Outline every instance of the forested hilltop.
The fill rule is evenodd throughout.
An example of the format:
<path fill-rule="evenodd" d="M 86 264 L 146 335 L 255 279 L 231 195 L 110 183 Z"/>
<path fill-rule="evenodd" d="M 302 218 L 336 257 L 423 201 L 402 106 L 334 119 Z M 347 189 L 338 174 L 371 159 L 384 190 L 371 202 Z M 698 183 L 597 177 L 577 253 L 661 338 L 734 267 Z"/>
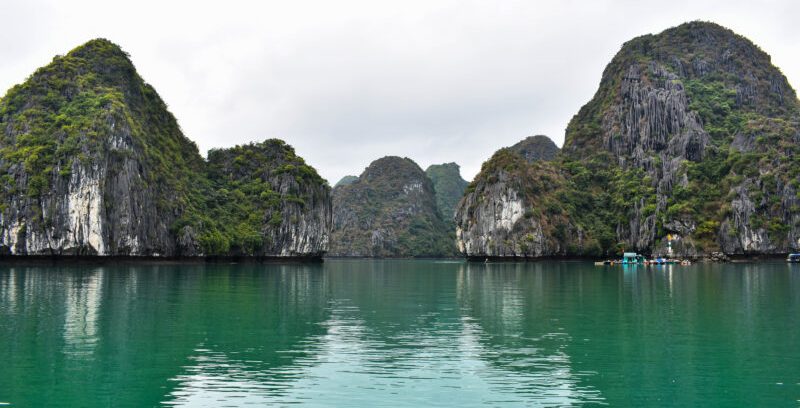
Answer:
<path fill-rule="evenodd" d="M 466 189 L 468 182 L 463 179 L 460 174 L 460 166 L 456 163 L 453 162 L 449 163 L 430 165 L 424 172 L 432 182 L 434 187 L 437 207 L 443 220 L 449 224 L 453 224 L 455 209 Z M 453 226 L 450 230 L 455 230 Z"/>
<path fill-rule="evenodd" d="M 210 151 L 208 163 L 201 157 L 195 144 L 185 137 L 161 98 L 137 73 L 127 54 L 108 40 L 95 39 L 57 58 L 11 89 L 0 101 L 0 253 L 6 255 L 107 255 L 188 256 L 211 255 L 284 256 L 319 256 L 327 250 L 331 217 L 330 188 L 323 179 L 281 140 Z"/>
<path fill-rule="evenodd" d="M 798 249 L 800 237 L 800 162 L 796 158 L 800 136 L 798 99 L 781 71 L 772 65 L 768 55 L 747 39 L 711 22 L 690 22 L 657 34 L 638 37 L 624 44 L 603 73 L 598 92 L 569 122 L 564 149 L 551 161 L 530 161 L 519 153 L 504 148 L 485 163 L 457 209 L 458 241 L 462 253 L 471 256 L 530 257 L 556 255 L 608 256 L 626 250 L 665 254 L 668 235 L 678 255 L 696 256 L 719 250 L 729 254 L 787 253 Z M 496 204 L 491 213 L 486 211 L 488 201 Z"/>
<path fill-rule="evenodd" d="M 437 206 L 437 198 L 433 182 L 419 166 L 410 159 L 393 156 L 387 156 L 371 163 L 358 178 L 347 183 L 338 183 L 333 192 L 333 225 L 330 255 L 356 257 L 440 257 L 457 255 L 452 224 L 445 221 Z"/>

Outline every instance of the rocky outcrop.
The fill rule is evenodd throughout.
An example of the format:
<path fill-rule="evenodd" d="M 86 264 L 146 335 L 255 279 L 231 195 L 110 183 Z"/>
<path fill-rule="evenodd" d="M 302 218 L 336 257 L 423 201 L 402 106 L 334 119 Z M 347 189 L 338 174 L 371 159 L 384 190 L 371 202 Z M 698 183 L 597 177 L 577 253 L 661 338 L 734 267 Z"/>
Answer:
<path fill-rule="evenodd" d="M 449 256 L 455 254 L 454 241 L 437 208 L 433 184 L 419 166 L 410 159 L 390 156 L 373 161 L 354 183 L 337 187 L 333 191 L 333 230 L 329 255 L 338 256 L 392 257 L 433 256 Z"/>
<path fill-rule="evenodd" d="M 681 164 L 687 161 L 698 162 L 702 160 L 710 141 L 708 133 L 704 129 L 699 114 L 689 109 L 688 97 L 679 77 L 653 60 L 647 65 L 647 73 L 643 72 L 639 64 L 631 64 L 622 78 L 618 96 L 618 102 L 611 105 L 603 117 L 602 126 L 603 145 L 617 158 L 618 165 L 623 168 L 640 168 L 646 171 L 656 195 L 656 214 L 645 216 L 641 213 L 642 205 L 633 204 L 633 213 L 629 214 L 629 225 L 619 225 L 617 235 L 639 251 L 651 248 L 655 242 L 657 231 L 657 214 L 665 211 L 673 185 L 681 181 L 675 178 L 686 174 L 681 172 Z M 670 229 L 670 225 L 686 225 L 683 219 L 670 219 L 665 221 L 665 228 L 673 233 L 683 234 L 693 231 L 680 228 Z"/>
<path fill-rule="evenodd" d="M 425 171 L 426 175 L 431 179 L 434 187 L 437 207 L 443 219 L 451 224 L 455 213 L 455 208 L 462 197 L 467 186 L 468 182 L 461 178 L 459 165 L 453 162 L 449 163 L 439 164 L 429 166 Z"/>
<path fill-rule="evenodd" d="M 536 135 L 534 136 L 530 136 L 510 147 L 509 149 L 525 158 L 527 162 L 531 163 L 537 161 L 551 161 L 555 159 L 558 154 L 560 149 L 557 146 L 549 137 L 542 135 Z"/>
<path fill-rule="evenodd" d="M 0 212 L 0 252 L 18 255 L 34 254 L 49 255 L 77 254 L 84 255 L 175 255 L 178 250 L 171 227 L 185 209 L 183 204 L 189 192 L 178 182 L 196 179 L 204 164 L 194 145 L 181 134 L 177 124 L 153 89 L 138 76 L 125 53 L 106 40 L 93 40 L 39 70 L 24 83 L 11 89 L 0 102 L 0 156 L 2 208 Z"/>
<path fill-rule="evenodd" d="M 647 67 L 648 72 L 644 74 L 639 64 L 632 64 L 622 78 L 617 103 L 612 104 L 603 118 L 603 141 L 607 148 L 624 164 L 644 166 L 655 152 L 662 152 L 668 157 L 696 161 L 701 160 L 710 138 L 703 128 L 700 117 L 696 112 L 689 110 L 689 102 L 684 88 L 677 75 L 669 72 L 657 62 L 651 61 Z M 626 163 L 624 159 L 631 159 L 633 163 Z"/>
<path fill-rule="evenodd" d="M 787 145 L 797 136 L 798 110 L 797 98 L 783 75 L 770 62 L 769 56 L 745 38 L 712 23 L 693 22 L 666 31 L 656 36 L 643 36 L 626 43 L 604 74 L 598 94 L 575 118 L 568 129 L 565 149 L 573 159 L 592 157 L 581 146 L 593 144 L 587 139 L 599 139 L 616 160 L 622 172 L 642 171 L 642 179 L 652 190 L 623 213 L 626 219 L 617 225 L 617 241 L 639 250 L 661 252 L 665 235 L 681 237 L 685 255 L 722 251 L 731 254 L 788 252 L 799 247 L 796 238 L 800 226 L 790 208 L 797 199 L 792 192 L 798 176 L 783 173 L 793 167 L 794 148 Z M 599 118 L 600 132 L 585 135 L 583 129 Z M 767 138 L 786 147 L 768 146 Z M 755 203 L 750 196 L 761 198 Z"/>
<path fill-rule="evenodd" d="M 463 208 L 468 208 L 469 212 L 457 213 L 459 225 L 456 230 L 456 237 L 459 251 L 472 256 L 507 257 L 536 257 L 551 253 L 539 221 L 530 217 L 525 218 L 525 209 L 528 207 L 517 190 L 509 184 L 510 174 L 501 171 L 493 183 L 482 185 L 464 198 Z M 517 233 L 521 230 L 527 231 L 524 235 Z"/>
<path fill-rule="evenodd" d="M 730 258 L 725 254 L 721 252 L 712 252 L 708 255 L 707 260 L 711 262 L 715 262 L 719 263 L 730 262 Z"/>
<path fill-rule="evenodd" d="M 164 197 L 163 192 L 142 186 L 148 178 L 141 161 L 135 159 L 135 146 L 124 142 L 116 145 L 108 144 L 85 162 L 76 159 L 53 168 L 50 175 L 48 189 L 35 196 L 28 194 L 7 194 L 4 210 L 0 216 L 1 246 L 6 254 L 151 255 L 175 254 L 176 246 L 168 229 L 175 217 L 159 215 L 157 199 Z M 28 173 L 23 165 L 10 165 L 7 174 L 8 178 L 15 180 L 14 184 L 6 185 L 7 191 L 28 192 L 36 176 Z M 117 126 L 118 131 L 125 132 L 126 126 Z"/>
<path fill-rule="evenodd" d="M 295 153 L 293 148 L 280 140 L 272 139 L 263 142 L 210 151 L 208 156 L 209 178 L 217 188 L 216 193 L 220 199 L 218 206 L 211 208 L 215 218 L 222 221 L 220 228 L 230 238 L 227 254 L 242 255 L 276 257 L 303 256 L 322 256 L 327 250 L 329 244 L 332 215 L 331 189 L 323 179 Z"/>
<path fill-rule="evenodd" d="M 542 246 L 541 255 L 564 254 L 610 256 L 624 249 L 666 255 L 668 237 L 675 255 L 700 256 L 714 252 L 733 254 L 782 253 L 797 250 L 800 245 L 800 207 L 796 191 L 800 183 L 800 164 L 795 159 L 800 139 L 800 111 L 796 95 L 781 72 L 771 64 L 769 56 L 745 38 L 713 23 L 691 22 L 654 35 L 641 36 L 625 44 L 605 69 L 597 94 L 574 116 L 567 129 L 564 149 L 552 163 L 560 181 L 548 192 L 519 193 L 537 182 L 531 165 L 516 164 L 524 170 L 512 170 L 523 207 L 534 213 L 544 209 L 536 201 L 557 199 L 561 210 L 527 225 L 518 219 L 505 241 L 513 243 L 530 234 L 539 242 L 559 242 L 557 246 Z M 489 204 L 502 209 L 509 196 L 507 179 L 495 188 L 504 178 L 496 165 L 485 166 L 478 179 L 490 181 L 486 186 L 473 183 L 474 193 L 463 200 L 459 214 L 475 214 L 478 219 L 459 217 L 460 241 L 467 255 L 489 253 L 492 249 L 485 243 L 495 230 L 506 231 L 505 224 L 496 225 L 482 217 L 497 218 L 498 211 L 481 212 L 474 208 Z M 561 228 L 538 235 L 542 225 L 552 224 L 553 219 L 568 218 Z M 516 254 L 517 250 L 507 244 L 502 250 Z M 486 230 L 473 228 L 483 224 Z"/>
<path fill-rule="evenodd" d="M 265 151 L 249 151 L 250 156 L 261 154 L 268 158 L 258 178 L 229 177 L 225 186 L 221 179 L 209 180 L 208 167 L 194 144 L 182 134 L 177 122 L 153 88 L 141 79 L 127 55 L 119 47 L 104 39 L 90 41 L 38 70 L 24 83 L 11 88 L 0 102 L 0 255 L 118 255 L 141 256 L 257 255 L 301 256 L 318 255 L 326 250 L 330 215 L 329 189 L 311 168 L 290 169 L 280 174 L 268 173 L 285 162 L 279 158 L 275 160 Z M 226 222 L 247 218 L 242 209 L 229 204 L 269 187 L 278 213 L 254 232 L 234 229 Z M 285 163 L 299 163 L 292 151 Z M 243 195 L 225 196 L 236 189 Z M 269 145 L 278 153 L 287 149 Z"/>
<path fill-rule="evenodd" d="M 481 172 L 469 186 L 456 211 L 456 238 L 459 251 L 471 257 L 519 257 L 528 258 L 566 254 L 565 240 L 557 238 L 570 233 L 575 229 L 562 214 L 562 209 L 554 190 L 565 183 L 551 162 L 533 159 L 515 146 L 499 150 L 490 160 L 483 164 Z"/>

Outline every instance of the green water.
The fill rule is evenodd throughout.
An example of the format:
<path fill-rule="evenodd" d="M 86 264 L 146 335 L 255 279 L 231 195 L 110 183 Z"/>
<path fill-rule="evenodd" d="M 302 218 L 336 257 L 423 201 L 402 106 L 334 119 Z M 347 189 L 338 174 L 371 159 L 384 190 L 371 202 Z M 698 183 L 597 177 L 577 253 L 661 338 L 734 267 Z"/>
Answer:
<path fill-rule="evenodd" d="M 0 266 L 0 402 L 22 407 L 78 406 L 278 406 L 293 405 L 345 407 L 454 406 L 554 406 L 600 404 L 623 406 L 800 406 L 800 266 L 785 263 L 643 267 L 596 267 L 588 263 L 571 262 L 480 264 L 428 261 L 329 260 L 320 265 L 222 265 Z"/>

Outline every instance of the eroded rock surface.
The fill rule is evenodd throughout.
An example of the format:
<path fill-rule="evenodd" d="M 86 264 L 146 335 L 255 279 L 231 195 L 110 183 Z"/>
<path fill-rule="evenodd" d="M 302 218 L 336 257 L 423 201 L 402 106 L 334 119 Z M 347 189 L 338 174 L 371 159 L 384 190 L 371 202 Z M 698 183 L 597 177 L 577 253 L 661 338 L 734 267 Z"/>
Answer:
<path fill-rule="evenodd" d="M 800 205 L 797 193 L 800 182 L 800 164 L 797 160 L 800 137 L 800 111 L 796 94 L 765 52 L 745 38 L 713 23 L 690 22 L 655 35 L 640 36 L 626 43 L 604 71 L 598 92 L 574 117 L 567 128 L 565 146 L 548 171 L 540 164 L 525 164 L 508 159 L 508 154 L 496 155 L 486 164 L 458 209 L 459 243 L 465 255 L 520 253 L 515 247 L 526 235 L 534 238 L 531 242 L 550 242 L 540 254 L 611 256 L 625 249 L 667 255 L 669 237 L 674 256 L 701 256 L 715 251 L 730 254 L 786 253 L 800 248 Z M 493 208 L 510 196 L 509 183 L 535 223 L 517 218 L 509 234 Z M 556 185 L 543 190 L 537 177 L 550 174 Z M 525 153 L 511 150 L 524 159 Z"/>

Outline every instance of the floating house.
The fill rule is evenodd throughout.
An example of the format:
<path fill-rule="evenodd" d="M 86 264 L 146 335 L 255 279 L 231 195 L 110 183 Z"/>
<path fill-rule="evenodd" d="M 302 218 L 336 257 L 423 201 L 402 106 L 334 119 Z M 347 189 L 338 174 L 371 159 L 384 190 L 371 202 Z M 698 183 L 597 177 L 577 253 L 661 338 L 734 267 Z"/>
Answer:
<path fill-rule="evenodd" d="M 646 261 L 645 260 L 644 256 L 641 255 L 634 252 L 624 252 L 623 255 L 622 264 L 642 264 Z"/>

